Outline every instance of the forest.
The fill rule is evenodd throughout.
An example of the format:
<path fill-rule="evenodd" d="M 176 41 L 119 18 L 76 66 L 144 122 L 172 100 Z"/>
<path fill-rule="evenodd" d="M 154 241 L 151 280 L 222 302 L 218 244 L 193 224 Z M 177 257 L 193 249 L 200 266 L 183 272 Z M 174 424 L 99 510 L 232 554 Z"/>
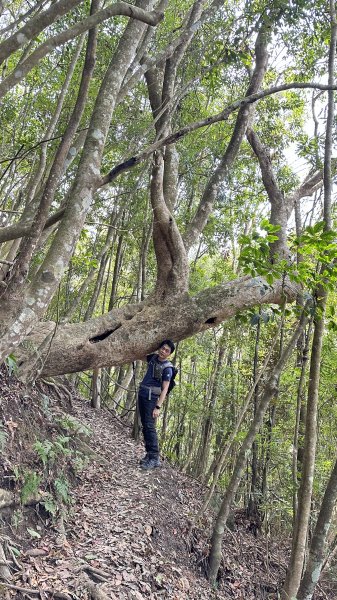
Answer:
<path fill-rule="evenodd" d="M 311 600 L 323 572 L 337 578 L 337 428 L 336 197 L 334 185 L 336 169 L 335 61 L 337 26 L 334 0 L 161 0 L 109 1 L 97 0 L 15 0 L 0 4 L 1 126 L 0 169 L 0 357 L 6 371 L 30 392 L 42 381 L 60 387 L 70 384 L 98 411 L 103 406 L 128 427 L 135 441 L 141 436 L 135 391 L 143 373 L 142 358 L 157 349 L 163 339 L 172 339 L 178 345 L 173 360 L 178 369 L 177 386 L 168 398 L 158 425 L 162 452 L 177 469 L 201 482 L 207 491 L 197 519 L 212 509 L 215 513 L 205 576 L 213 588 L 218 586 L 223 537 L 234 508 L 242 508 L 260 532 L 290 541 L 287 575 L 278 592 L 282 600 Z M 0 447 L 5 453 L 11 433 L 4 410 L 0 410 Z"/>

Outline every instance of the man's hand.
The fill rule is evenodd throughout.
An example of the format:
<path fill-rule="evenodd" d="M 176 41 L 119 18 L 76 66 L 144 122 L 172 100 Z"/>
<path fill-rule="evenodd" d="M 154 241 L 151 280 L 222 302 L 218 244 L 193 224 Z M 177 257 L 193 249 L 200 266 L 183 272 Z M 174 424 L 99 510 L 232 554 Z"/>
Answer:
<path fill-rule="evenodd" d="M 152 415 L 154 419 L 155 418 L 158 418 L 160 414 L 160 409 L 154 408 L 153 411 Z"/>

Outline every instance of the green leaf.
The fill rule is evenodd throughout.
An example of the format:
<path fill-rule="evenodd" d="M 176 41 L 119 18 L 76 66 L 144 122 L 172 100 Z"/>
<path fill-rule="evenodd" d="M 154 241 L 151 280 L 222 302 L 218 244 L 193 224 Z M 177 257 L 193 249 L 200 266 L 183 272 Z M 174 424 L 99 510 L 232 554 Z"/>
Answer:
<path fill-rule="evenodd" d="M 30 535 L 32 538 L 39 539 L 41 538 L 41 535 L 33 529 L 27 527 L 27 531 Z"/>

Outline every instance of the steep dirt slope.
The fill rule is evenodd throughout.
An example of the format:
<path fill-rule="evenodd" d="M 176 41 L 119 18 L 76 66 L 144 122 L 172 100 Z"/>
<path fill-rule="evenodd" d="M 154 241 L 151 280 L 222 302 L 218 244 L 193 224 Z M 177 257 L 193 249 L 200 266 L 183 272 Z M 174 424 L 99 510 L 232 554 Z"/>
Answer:
<path fill-rule="evenodd" d="M 72 414 L 93 431 L 91 438 L 82 444 L 82 448 L 91 454 L 91 463 L 77 477 L 71 492 L 73 500 L 70 516 L 54 526 L 43 510 L 35 510 L 17 529 L 10 525 L 11 521 L 3 515 L 3 544 L 10 549 L 16 548 L 16 553 L 7 553 L 8 565 L 13 578 L 0 588 L 0 597 L 8 599 L 19 598 L 60 598 L 64 600 L 131 600 L 160 599 L 185 600 L 277 598 L 277 587 L 284 574 L 286 559 L 282 545 L 262 537 L 255 537 L 243 515 L 237 513 L 233 531 L 228 531 L 224 544 L 224 559 L 218 591 L 211 590 L 204 576 L 211 519 L 209 514 L 198 527 L 190 526 L 202 500 L 204 490 L 198 482 L 178 472 L 165 461 L 162 468 L 149 472 L 141 472 L 138 462 L 143 453 L 142 446 L 131 441 L 129 429 L 119 424 L 107 410 L 94 411 L 80 398 L 72 398 Z M 15 407 L 10 428 L 14 429 L 12 444 L 13 456 L 18 450 L 17 428 L 23 428 L 22 416 L 27 399 L 17 386 L 15 399 L 5 394 L 6 383 L 2 380 L 2 420 L 9 422 L 9 406 Z M 43 424 L 42 412 L 38 410 L 41 394 L 30 398 L 29 418 L 32 425 L 33 414 Z M 48 410 L 57 414 L 60 408 L 56 399 Z M 335 597 L 319 591 L 315 600 Z M 44 427 L 45 434 L 54 427 L 50 423 Z M 32 435 L 28 435 L 26 444 L 32 443 Z M 13 387 L 8 386 L 7 392 L 13 394 Z"/>

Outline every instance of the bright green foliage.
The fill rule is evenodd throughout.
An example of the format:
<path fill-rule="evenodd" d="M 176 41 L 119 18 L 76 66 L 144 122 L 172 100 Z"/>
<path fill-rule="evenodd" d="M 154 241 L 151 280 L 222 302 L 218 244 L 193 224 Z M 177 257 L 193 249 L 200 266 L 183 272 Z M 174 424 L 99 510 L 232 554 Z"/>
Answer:
<path fill-rule="evenodd" d="M 9 376 L 10 375 L 15 375 L 17 371 L 17 363 L 14 355 L 12 354 L 10 354 L 6 359 L 5 363 L 8 369 Z"/>
<path fill-rule="evenodd" d="M 65 476 L 61 476 L 61 477 L 56 478 L 54 482 L 54 487 L 56 494 L 57 499 L 61 502 L 65 504 L 69 504 L 70 500 L 69 491 L 69 482 Z"/>
<path fill-rule="evenodd" d="M 301 258 L 297 268 L 290 274 L 294 280 L 305 284 L 308 289 L 313 289 L 319 284 L 331 290 L 335 287 L 337 276 L 336 262 L 337 252 L 336 231 L 326 231 L 324 221 L 318 221 L 315 225 L 307 227 L 303 232 L 300 237 L 293 240 L 293 244 Z"/>
<path fill-rule="evenodd" d="M 23 473 L 23 486 L 22 486 L 20 499 L 22 504 L 24 504 L 28 501 L 33 499 L 37 496 L 39 489 L 40 484 L 42 479 L 40 475 L 34 471 L 27 471 Z"/>
<path fill-rule="evenodd" d="M 46 494 L 45 498 L 41 503 L 42 505 L 49 514 L 54 518 L 57 516 L 58 510 L 58 505 L 54 498 L 52 494 Z"/>
<path fill-rule="evenodd" d="M 63 429 L 74 434 L 79 435 L 81 434 L 88 438 L 92 433 L 89 427 L 80 422 L 77 418 L 69 414 L 63 413 L 62 416 L 56 417 L 56 422 L 60 424 Z"/>
<path fill-rule="evenodd" d="M 241 250 L 239 260 L 239 264 L 245 274 L 250 274 L 254 277 L 258 275 L 264 276 L 269 284 L 273 283 L 274 278 L 282 277 L 287 266 L 287 261 L 279 261 L 274 264 L 270 264 L 270 245 L 278 239 L 277 233 L 280 229 L 280 226 L 270 224 L 266 218 L 260 224 L 260 228 L 266 232 L 265 235 L 258 234 L 258 231 L 254 231 L 251 236 L 241 236 L 239 240 L 241 246 Z"/>
<path fill-rule="evenodd" d="M 48 439 L 42 441 L 37 440 L 33 447 L 44 467 L 44 485 L 47 489 L 43 490 L 41 503 L 44 508 L 54 518 L 58 515 L 60 510 L 63 510 L 63 505 L 69 505 L 71 501 L 70 490 L 71 484 L 69 480 L 69 472 L 78 473 L 86 467 L 88 460 L 86 456 L 76 448 L 76 437 L 71 445 L 71 437 L 58 435 L 53 441 Z M 57 420 L 63 428 L 68 428 L 72 433 L 85 435 L 89 435 L 89 429 L 81 424 L 78 420 L 70 415 L 65 414 Z"/>

